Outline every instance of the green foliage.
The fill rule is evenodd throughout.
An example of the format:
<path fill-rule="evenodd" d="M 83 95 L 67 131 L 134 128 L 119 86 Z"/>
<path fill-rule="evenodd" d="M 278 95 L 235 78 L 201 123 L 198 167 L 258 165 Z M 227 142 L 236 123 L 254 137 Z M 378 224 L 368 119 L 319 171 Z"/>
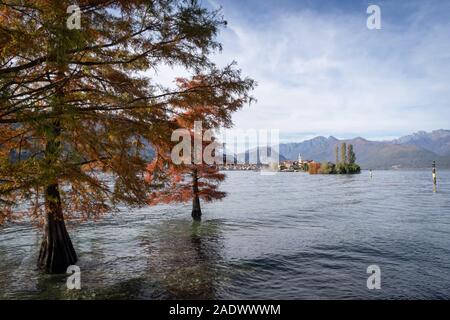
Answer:
<path fill-rule="evenodd" d="M 330 162 L 324 162 L 323 164 L 322 162 L 320 169 L 318 171 L 319 174 L 332 174 L 336 173 L 335 168 L 335 164 L 334 164 Z"/>
<path fill-rule="evenodd" d="M 360 173 L 360 166 L 356 164 L 353 163 L 353 164 L 348 163 L 344 164 L 343 163 L 339 163 L 336 167 L 336 173 L 339 174 L 356 174 Z"/>
<path fill-rule="evenodd" d="M 348 163 L 347 162 L 347 146 L 345 142 L 344 141 L 341 145 L 341 162 L 344 164 Z"/>
<path fill-rule="evenodd" d="M 347 173 L 346 166 L 344 163 L 338 163 L 336 166 L 336 173 L 339 174 L 345 174 Z"/>
<path fill-rule="evenodd" d="M 336 145 L 335 150 L 335 160 L 336 162 L 334 163 L 338 164 L 339 162 L 339 147 L 340 146 Z"/>
<path fill-rule="evenodd" d="M 348 164 L 347 167 L 347 173 L 350 174 L 356 174 L 360 173 L 361 169 L 359 165 L 354 163 L 352 164 Z"/>
<path fill-rule="evenodd" d="M 319 174 L 357 174 L 361 172 L 360 166 L 354 163 L 353 164 L 347 163 L 343 163 L 341 162 L 337 164 L 336 165 L 330 162 L 326 162 L 322 163 L 320 168 L 318 171 Z"/>
<path fill-rule="evenodd" d="M 350 164 L 354 164 L 356 161 L 356 156 L 353 149 L 353 145 L 351 144 L 349 144 L 348 149 L 348 163 Z"/>

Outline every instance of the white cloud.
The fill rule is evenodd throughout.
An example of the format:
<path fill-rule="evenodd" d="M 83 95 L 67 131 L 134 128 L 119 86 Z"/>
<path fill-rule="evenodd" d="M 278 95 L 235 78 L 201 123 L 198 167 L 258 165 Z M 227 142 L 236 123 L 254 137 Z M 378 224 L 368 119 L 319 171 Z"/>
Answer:
<path fill-rule="evenodd" d="M 450 24 L 445 21 L 430 22 L 430 12 L 417 11 L 409 16 L 409 21 L 399 26 L 393 21 L 383 21 L 383 30 L 368 30 L 365 25 L 366 11 L 342 14 L 324 13 L 305 9 L 287 13 L 274 12 L 270 20 L 255 24 L 247 22 L 243 17 L 248 13 L 236 12 L 236 8 L 224 2 L 223 7 L 230 26 L 219 36 L 224 46 L 224 52 L 214 58 L 222 65 L 236 59 L 244 74 L 256 79 L 259 85 L 254 93 L 259 103 L 234 114 L 234 123 L 239 128 L 278 128 L 286 132 L 312 132 L 337 135 L 350 132 L 360 135 L 375 133 L 380 137 L 380 132 L 391 132 L 407 133 L 415 131 L 450 127 L 450 90 L 448 84 L 450 76 L 450 43 L 448 39 Z M 424 25 L 423 19 L 433 26 Z"/>

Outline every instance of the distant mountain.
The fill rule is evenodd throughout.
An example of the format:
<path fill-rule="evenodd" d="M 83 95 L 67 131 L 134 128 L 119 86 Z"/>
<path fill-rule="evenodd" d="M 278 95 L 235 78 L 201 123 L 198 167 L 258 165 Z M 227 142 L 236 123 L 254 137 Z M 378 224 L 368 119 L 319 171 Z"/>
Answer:
<path fill-rule="evenodd" d="M 346 140 L 339 140 L 332 136 L 328 138 L 321 136 L 299 143 L 293 143 L 281 144 L 279 147 L 281 157 L 290 160 L 297 160 L 300 153 L 303 159 L 311 159 L 319 162 L 328 161 L 335 162 L 335 147 L 345 141 L 348 144 L 353 144 L 357 159 L 357 163 L 364 169 L 417 168 L 430 168 L 432 161 L 436 161 L 439 167 L 444 168 L 450 168 L 450 130 L 438 130 L 430 133 L 420 132 L 391 141 L 370 141 L 360 137 Z"/>
<path fill-rule="evenodd" d="M 326 138 L 322 136 L 321 136 L 299 143 L 294 143 L 280 144 L 279 149 L 280 154 L 285 158 L 290 160 L 294 160 L 298 159 L 299 153 L 303 159 L 313 159 L 317 161 L 334 161 L 332 157 L 330 158 L 334 151 L 335 146 L 341 142 L 337 139 L 333 137 Z"/>
<path fill-rule="evenodd" d="M 328 161 L 335 162 L 335 147 L 340 146 L 343 141 L 349 144 L 353 144 L 357 159 L 357 163 L 364 169 L 421 168 L 430 168 L 432 162 L 435 160 L 439 168 L 446 168 L 450 169 L 450 130 L 436 130 L 431 132 L 420 131 L 391 141 L 372 141 L 359 137 L 352 139 L 340 140 L 332 136 L 328 137 L 319 136 L 299 143 L 292 143 L 280 144 L 278 157 L 279 161 L 290 160 L 297 160 L 299 155 L 304 159 L 313 160 L 320 162 Z M 257 151 L 259 151 L 258 163 L 265 162 L 264 156 L 273 152 L 273 158 L 277 158 L 277 153 L 273 150 L 259 147 L 259 150 L 255 148 L 238 155 L 236 155 L 231 152 L 227 151 L 231 159 L 245 160 L 245 162 L 255 163 Z M 154 158 L 154 152 L 150 146 L 146 152 L 145 158 Z M 253 151 L 253 156 L 251 160 L 250 155 Z"/>
<path fill-rule="evenodd" d="M 237 158 L 239 162 L 252 163 L 266 163 L 271 162 L 267 160 L 277 159 L 280 161 L 289 160 L 271 148 L 265 147 L 257 147 L 259 148 L 254 148 L 243 153 L 238 154 L 236 158 Z"/>
<path fill-rule="evenodd" d="M 446 156 L 450 156 L 450 130 L 444 130 L 436 130 L 429 133 L 424 131 L 420 131 L 411 135 L 405 136 L 392 141 L 397 144 L 410 145 L 418 147 L 427 150 L 431 151 L 439 155 Z"/>

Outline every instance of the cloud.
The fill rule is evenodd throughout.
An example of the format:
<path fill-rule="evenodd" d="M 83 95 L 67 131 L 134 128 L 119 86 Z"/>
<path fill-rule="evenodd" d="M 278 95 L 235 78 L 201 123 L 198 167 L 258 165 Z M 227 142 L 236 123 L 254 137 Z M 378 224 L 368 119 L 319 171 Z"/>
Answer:
<path fill-rule="evenodd" d="M 435 1 L 433 9 L 414 1 L 404 5 L 398 1 L 382 5 L 382 30 L 367 30 L 365 6 L 361 5 L 342 9 L 328 0 L 329 6 L 321 10 L 306 5 L 294 7 L 292 3 L 285 1 L 279 7 L 268 10 L 266 1 L 254 2 L 246 6 L 236 2 L 214 0 L 212 6 L 222 5 L 229 27 L 219 35 L 225 50 L 213 58 L 222 65 L 236 59 L 244 74 L 256 79 L 259 85 L 254 93 L 258 103 L 234 114 L 234 123 L 239 128 L 277 128 L 286 133 L 315 133 L 327 135 L 341 135 L 350 133 L 379 137 L 415 131 L 449 127 L 450 111 L 450 43 L 448 39 L 450 32 L 450 21 L 441 12 L 449 12 L 450 5 Z"/>

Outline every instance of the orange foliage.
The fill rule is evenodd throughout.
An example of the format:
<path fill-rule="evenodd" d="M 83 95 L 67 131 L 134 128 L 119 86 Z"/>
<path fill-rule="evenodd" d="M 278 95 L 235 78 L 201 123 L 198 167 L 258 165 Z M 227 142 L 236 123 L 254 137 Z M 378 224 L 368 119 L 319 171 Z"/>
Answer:
<path fill-rule="evenodd" d="M 170 181 L 181 184 L 185 181 L 188 168 L 165 167 L 163 163 L 168 161 L 168 152 L 173 144 L 170 139 L 173 130 L 191 123 L 195 119 L 202 119 L 207 127 L 231 126 L 231 114 L 252 99 L 247 93 L 254 87 L 254 80 L 243 78 L 234 64 L 219 70 L 209 59 L 209 54 L 220 47 L 214 37 L 224 22 L 221 17 L 203 8 L 195 1 L 158 0 L 152 1 L 131 0 L 93 1 L 87 0 L 77 1 L 82 11 L 81 30 L 68 30 L 66 26 L 67 8 L 72 1 L 32 0 L 26 2 L 9 0 L 0 2 L 0 90 L 0 224 L 13 215 L 13 208 L 26 204 L 31 217 L 39 219 L 44 215 L 46 202 L 53 200 L 43 194 L 49 185 L 57 185 L 65 217 L 85 219 L 98 217 L 123 204 L 131 206 L 143 206 L 152 198 L 155 181 Z M 194 74 L 192 79 L 177 79 L 178 89 L 165 88 L 156 77 L 145 76 L 146 72 L 163 64 L 177 65 Z M 212 185 L 205 184 L 203 198 L 207 200 L 221 196 Z M 221 181 L 221 177 L 210 168 L 201 169 L 206 181 Z M 150 147 L 158 154 L 158 168 L 147 167 L 150 160 Z M 186 198 L 184 189 L 179 187 L 180 200 Z M 112 12 L 122 15 L 119 20 Z"/>
<path fill-rule="evenodd" d="M 321 164 L 320 163 L 310 162 L 312 163 L 308 163 L 308 172 L 311 174 L 317 174 L 321 166 Z"/>

